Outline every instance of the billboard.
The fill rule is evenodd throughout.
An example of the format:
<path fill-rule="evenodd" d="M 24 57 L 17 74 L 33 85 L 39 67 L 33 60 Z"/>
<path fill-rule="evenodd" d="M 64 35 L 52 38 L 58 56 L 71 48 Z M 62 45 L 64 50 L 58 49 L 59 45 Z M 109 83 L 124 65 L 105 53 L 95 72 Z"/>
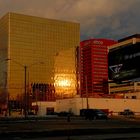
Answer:
<path fill-rule="evenodd" d="M 117 81 L 132 80 L 138 78 L 140 78 L 140 43 L 136 43 L 138 44 L 131 44 L 126 46 L 122 46 L 117 48 L 114 48 L 109 50 L 108 59 L 108 63 L 109 69 L 108 67 L 109 73 L 109 79 L 112 80 Z"/>

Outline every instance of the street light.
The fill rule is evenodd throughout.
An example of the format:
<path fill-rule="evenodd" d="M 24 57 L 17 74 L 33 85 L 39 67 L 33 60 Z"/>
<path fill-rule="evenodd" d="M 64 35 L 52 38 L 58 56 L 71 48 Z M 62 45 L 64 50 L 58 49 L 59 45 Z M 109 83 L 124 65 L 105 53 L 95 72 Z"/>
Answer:
<path fill-rule="evenodd" d="M 85 80 L 86 92 L 86 99 L 87 109 L 89 109 L 89 108 L 88 95 L 88 89 L 87 80 L 87 76 L 85 76 Z"/>
<path fill-rule="evenodd" d="M 25 82 L 24 85 L 24 95 L 25 93 L 24 97 L 25 95 L 24 100 L 25 100 L 24 107 L 24 114 L 26 119 L 27 115 L 27 97 L 26 84 L 27 82 L 26 81 L 27 67 L 25 64 L 24 69 L 24 74 L 25 78 L 24 76 L 25 81 L 23 82 Z"/>
<path fill-rule="evenodd" d="M 12 59 L 5 59 L 8 61 L 12 60 L 13 62 L 23 67 L 24 69 L 24 116 L 26 120 L 27 116 L 27 110 L 28 112 L 27 107 L 27 86 L 26 88 L 27 84 L 27 68 L 30 66 L 30 67 L 37 64 L 43 64 L 43 62 L 37 62 L 32 64 L 28 66 L 26 65 L 24 65 Z"/>

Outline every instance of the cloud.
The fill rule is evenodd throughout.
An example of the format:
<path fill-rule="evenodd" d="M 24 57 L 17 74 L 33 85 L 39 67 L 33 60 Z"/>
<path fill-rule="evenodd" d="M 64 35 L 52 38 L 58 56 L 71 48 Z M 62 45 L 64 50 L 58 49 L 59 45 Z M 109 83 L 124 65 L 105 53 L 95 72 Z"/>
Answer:
<path fill-rule="evenodd" d="M 72 21 L 80 23 L 81 27 L 81 40 L 91 38 L 91 37 L 106 38 L 119 39 L 126 36 L 140 32 L 139 24 L 140 22 L 140 14 L 139 16 L 140 10 L 139 6 L 140 4 L 140 0 L 0 0 L 0 10 L 1 8 L 0 16 L 4 15 L 5 13 L 10 11 L 24 14 L 43 17 L 48 18 L 64 20 L 68 21 Z"/>

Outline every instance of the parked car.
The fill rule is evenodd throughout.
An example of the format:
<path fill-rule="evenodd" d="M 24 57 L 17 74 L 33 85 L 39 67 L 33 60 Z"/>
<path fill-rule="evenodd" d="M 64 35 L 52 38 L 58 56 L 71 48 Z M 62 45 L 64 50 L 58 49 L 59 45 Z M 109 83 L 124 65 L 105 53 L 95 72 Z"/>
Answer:
<path fill-rule="evenodd" d="M 31 111 L 27 113 L 29 114 L 27 115 L 35 115 L 35 113 Z"/>
<path fill-rule="evenodd" d="M 62 111 L 58 113 L 58 116 L 68 116 L 68 115 L 72 116 L 75 115 L 71 112 Z"/>
<path fill-rule="evenodd" d="M 108 119 L 108 115 L 106 113 L 99 109 L 85 109 L 80 111 L 80 115 L 85 117 L 85 119 L 93 120 L 98 119 Z"/>
<path fill-rule="evenodd" d="M 47 112 L 46 117 L 47 118 L 57 118 L 58 117 L 58 113 L 56 112 Z"/>
<path fill-rule="evenodd" d="M 119 115 L 130 116 L 134 116 L 135 114 L 132 110 L 128 109 L 123 110 L 125 111 L 119 112 Z"/>

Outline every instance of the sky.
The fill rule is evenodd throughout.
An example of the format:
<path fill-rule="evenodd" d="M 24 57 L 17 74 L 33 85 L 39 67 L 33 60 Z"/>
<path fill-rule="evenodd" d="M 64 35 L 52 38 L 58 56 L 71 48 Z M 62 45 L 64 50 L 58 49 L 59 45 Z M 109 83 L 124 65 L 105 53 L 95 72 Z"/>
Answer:
<path fill-rule="evenodd" d="M 15 12 L 17 13 L 29 15 L 41 17 L 60 20 L 69 21 L 80 23 L 80 37 L 81 41 L 93 38 L 105 38 L 109 39 L 118 40 L 131 35 L 140 33 L 140 0 L 0 0 L 0 18 L 8 12 Z"/>

